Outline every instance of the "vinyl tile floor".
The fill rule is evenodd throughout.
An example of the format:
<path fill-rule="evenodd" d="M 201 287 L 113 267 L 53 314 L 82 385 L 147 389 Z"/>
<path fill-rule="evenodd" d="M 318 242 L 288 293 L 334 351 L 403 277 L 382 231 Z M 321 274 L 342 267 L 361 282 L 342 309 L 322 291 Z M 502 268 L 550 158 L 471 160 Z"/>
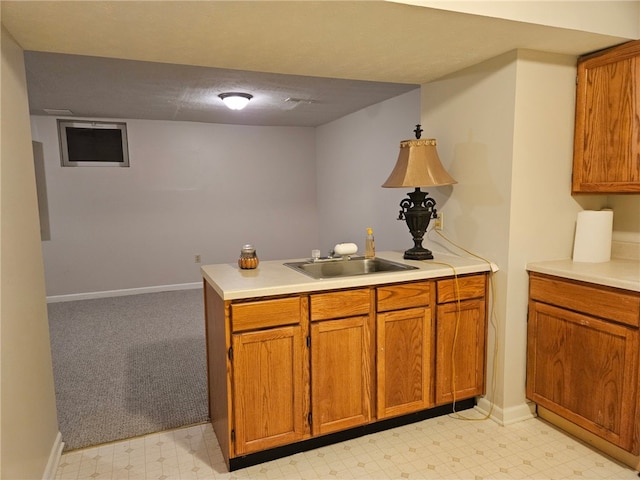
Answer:
<path fill-rule="evenodd" d="M 473 480 L 496 479 L 594 479 L 639 480 L 637 472 L 596 451 L 538 418 L 531 419 L 507 426 L 501 426 L 490 420 L 482 420 L 480 412 L 472 409 L 460 413 L 471 420 L 458 419 L 451 415 L 434 418 L 289 456 L 232 472 L 228 472 L 211 424 L 203 424 L 153 434 L 66 453 L 61 456 L 55 480 L 150 479 L 156 480 L 185 479 L 262 479 L 267 480 L 290 479 L 302 480 L 321 479 L 468 479 Z"/>

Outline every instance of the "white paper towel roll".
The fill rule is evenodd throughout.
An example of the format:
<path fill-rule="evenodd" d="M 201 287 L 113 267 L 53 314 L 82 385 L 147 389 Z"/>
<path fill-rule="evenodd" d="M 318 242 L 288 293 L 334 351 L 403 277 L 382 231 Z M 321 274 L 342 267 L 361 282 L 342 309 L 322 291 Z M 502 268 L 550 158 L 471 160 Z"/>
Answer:
<path fill-rule="evenodd" d="M 612 236 L 613 214 L 613 210 L 608 210 L 592 211 L 586 210 L 578 213 L 577 220 L 574 244 L 573 257 L 573 262 L 587 262 L 596 263 L 609 261 L 611 257 L 611 242 Z"/>

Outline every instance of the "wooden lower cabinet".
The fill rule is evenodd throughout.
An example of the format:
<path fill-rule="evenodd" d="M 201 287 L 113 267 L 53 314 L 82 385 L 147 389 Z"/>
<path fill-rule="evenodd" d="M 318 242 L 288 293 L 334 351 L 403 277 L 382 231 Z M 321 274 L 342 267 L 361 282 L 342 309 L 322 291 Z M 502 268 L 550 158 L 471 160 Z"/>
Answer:
<path fill-rule="evenodd" d="M 531 274 L 528 328 L 527 377 L 527 397 L 541 406 L 633 454 L 638 454 L 640 429 L 640 401 L 638 397 L 639 366 L 638 359 L 640 307 L 640 295 L 628 294 L 623 291 L 535 274 Z M 608 319 L 613 316 L 617 321 Z"/>
<path fill-rule="evenodd" d="M 310 310 L 311 328 L 310 341 L 311 353 L 311 422 L 313 435 L 321 435 L 369 423 L 372 419 L 372 372 L 374 361 L 372 346 L 373 327 L 372 302 L 374 290 L 370 288 L 362 288 L 342 291 L 314 294 L 310 295 Z"/>
<path fill-rule="evenodd" d="M 303 349 L 306 348 L 301 326 L 288 326 L 259 331 L 234 334 L 232 338 L 233 396 L 235 435 L 235 453 L 240 455 L 267 449 L 301 440 L 305 435 L 304 368 L 304 358 Z"/>
<path fill-rule="evenodd" d="M 435 335 L 436 350 L 435 371 L 435 404 L 440 405 L 484 394 L 485 390 L 485 368 L 487 325 L 486 303 L 485 299 L 488 287 L 486 275 L 474 275 L 437 281 L 437 307 Z"/>
<path fill-rule="evenodd" d="M 312 435 L 321 435 L 365 424 L 371 422 L 371 370 L 373 363 L 373 358 L 371 353 L 369 315 L 333 320 L 329 320 L 311 323 L 311 377 Z"/>
<path fill-rule="evenodd" d="M 377 327 L 376 331 L 377 345 L 377 413 L 379 419 L 401 415 L 429 408 L 433 405 L 432 387 L 433 383 L 432 367 L 433 361 L 433 318 L 432 309 L 428 307 L 434 303 L 435 284 L 431 281 L 377 287 Z"/>
<path fill-rule="evenodd" d="M 378 418 L 385 418 L 409 413 L 428 408 L 433 405 L 431 390 L 432 374 L 431 370 L 432 342 L 432 317 L 430 308 L 414 308 L 405 310 L 379 313 L 377 319 L 378 354 L 377 361 L 377 392 Z"/>
<path fill-rule="evenodd" d="M 485 365 L 486 309 L 484 300 L 467 300 L 459 303 L 455 302 L 437 306 L 436 337 L 437 352 L 435 364 L 435 405 L 454 402 L 458 400 L 485 394 Z"/>
<path fill-rule="evenodd" d="M 456 371 L 456 399 L 470 398 L 482 392 L 484 341 L 485 330 L 484 299 L 464 298 L 459 319 L 445 299 L 436 309 L 436 280 L 428 280 L 341 290 L 295 294 L 277 297 L 224 301 L 206 281 L 204 285 L 209 389 L 209 409 L 212 423 L 228 468 L 243 466 L 248 457 L 261 458 L 266 451 L 288 451 L 292 444 L 363 427 L 369 428 L 373 422 L 416 412 L 426 412 L 436 405 L 436 398 L 447 399 L 447 388 L 436 388 L 438 382 L 448 386 L 451 371 Z M 455 339 L 461 350 L 474 349 L 471 358 L 451 354 L 449 345 Z M 479 274 L 477 280 L 463 280 L 473 286 L 486 285 L 486 274 Z M 448 326 L 454 317 L 458 327 L 456 336 Z M 457 365 L 452 369 L 446 366 L 454 357 Z"/>

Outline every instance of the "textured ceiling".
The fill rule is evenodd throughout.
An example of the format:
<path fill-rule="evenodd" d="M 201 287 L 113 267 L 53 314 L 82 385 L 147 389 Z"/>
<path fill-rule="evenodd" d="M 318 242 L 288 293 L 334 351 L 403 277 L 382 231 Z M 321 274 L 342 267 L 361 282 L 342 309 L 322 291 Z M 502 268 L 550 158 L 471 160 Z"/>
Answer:
<path fill-rule="evenodd" d="M 349 1 L 201 1 L 185 2 L 163 1 L 78 1 L 72 2 L 2 1 L 2 23 L 25 50 L 74 55 L 56 58 L 36 53 L 27 55 L 30 100 L 33 108 L 67 108 L 79 115 L 156 118 L 250 124 L 299 125 L 319 124 L 393 96 L 427 82 L 517 48 L 577 55 L 626 41 L 618 37 L 389 2 Z M 206 105 L 205 96 L 231 88 L 256 94 L 255 102 L 231 120 L 218 104 Z M 168 65 L 140 64 L 111 60 L 102 62 L 87 56 L 161 63 Z M 282 103 L 288 97 L 317 101 L 313 103 L 302 102 L 293 107 Z"/>
<path fill-rule="evenodd" d="M 41 116 L 45 109 L 68 109 L 78 116 L 204 122 L 230 124 L 284 126 L 319 126 L 368 106 L 417 88 L 413 85 L 298 76 L 150 62 L 27 51 L 25 55 L 30 112 Z M 244 111 L 231 111 L 218 99 L 218 94 L 231 91 L 247 92 L 254 96 Z"/>

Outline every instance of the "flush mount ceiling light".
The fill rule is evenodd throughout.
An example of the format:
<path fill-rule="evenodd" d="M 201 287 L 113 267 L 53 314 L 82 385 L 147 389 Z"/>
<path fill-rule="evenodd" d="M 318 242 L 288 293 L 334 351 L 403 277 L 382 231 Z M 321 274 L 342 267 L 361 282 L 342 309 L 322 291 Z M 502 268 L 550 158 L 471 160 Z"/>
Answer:
<path fill-rule="evenodd" d="M 233 92 L 226 93 L 222 93 L 218 95 L 229 109 L 236 110 L 240 110 L 244 108 L 249 102 L 253 97 L 253 95 L 247 93 Z"/>

